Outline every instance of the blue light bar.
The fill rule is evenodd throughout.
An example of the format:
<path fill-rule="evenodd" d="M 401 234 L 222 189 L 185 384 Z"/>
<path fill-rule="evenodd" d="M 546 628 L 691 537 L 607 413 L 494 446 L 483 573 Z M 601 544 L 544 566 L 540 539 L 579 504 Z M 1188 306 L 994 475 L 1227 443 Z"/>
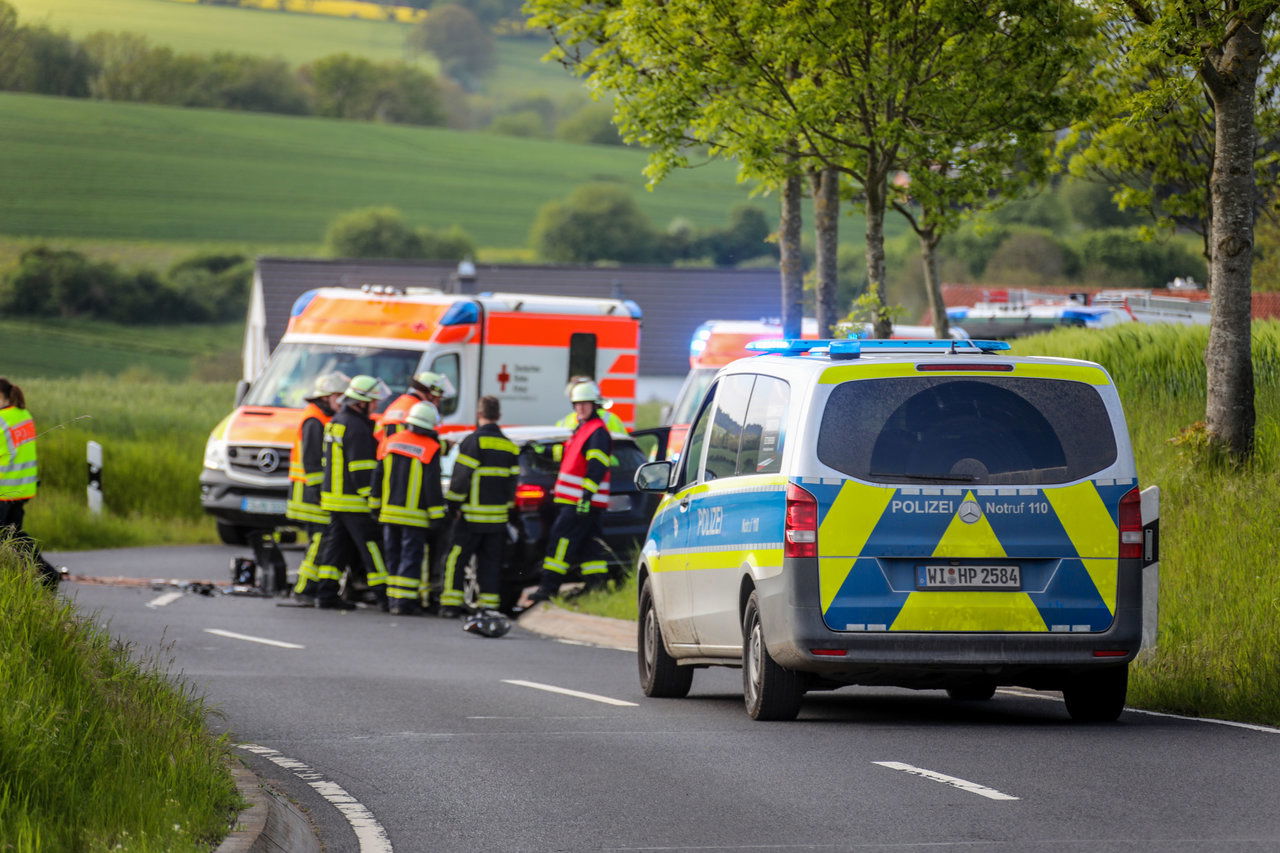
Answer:
<path fill-rule="evenodd" d="M 1010 350 L 1010 343 L 1002 341 L 954 339 L 950 340 L 936 339 L 901 339 L 897 340 L 862 340 L 861 345 L 864 350 L 892 351 L 947 350 L 975 349 L 985 352 Z"/>
<path fill-rule="evenodd" d="M 753 352 L 789 355 L 802 355 L 813 352 L 818 353 L 824 352 L 834 358 L 841 359 L 856 358 L 865 353 L 920 352 L 989 352 L 1006 351 L 1011 348 L 1008 342 L 991 340 L 937 339 L 822 339 L 818 340 L 777 338 L 757 340 L 747 344 L 746 349 Z"/>
<path fill-rule="evenodd" d="M 802 354 L 818 346 L 824 346 L 830 342 L 826 341 L 794 339 L 779 339 L 765 339 L 749 342 L 745 348 L 750 351 L 765 353 Z"/>

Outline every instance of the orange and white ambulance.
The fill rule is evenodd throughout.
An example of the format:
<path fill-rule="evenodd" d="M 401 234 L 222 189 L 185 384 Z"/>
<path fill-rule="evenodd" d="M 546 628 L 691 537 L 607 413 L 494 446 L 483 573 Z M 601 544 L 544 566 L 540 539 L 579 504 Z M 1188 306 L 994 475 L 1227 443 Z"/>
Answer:
<path fill-rule="evenodd" d="M 349 376 L 368 374 L 384 380 L 394 393 L 382 405 L 406 390 L 413 374 L 428 370 L 448 376 L 459 395 L 441 402 L 441 434 L 473 428 L 476 400 L 486 394 L 501 400 L 504 425 L 551 424 L 569 411 L 563 389 L 570 376 L 591 375 L 614 404 L 612 411 L 633 427 L 641 311 L 631 300 L 494 293 L 459 295 L 426 288 L 403 291 L 369 284 L 359 289 L 334 287 L 308 291 L 294 303 L 287 331 L 258 377 L 243 391 L 236 408 L 214 428 L 207 443 L 200 482 L 202 506 L 216 519 L 222 540 L 239 544 L 250 530 L 271 529 L 284 523 L 289 455 L 307 395 L 318 375 L 338 370 Z"/>

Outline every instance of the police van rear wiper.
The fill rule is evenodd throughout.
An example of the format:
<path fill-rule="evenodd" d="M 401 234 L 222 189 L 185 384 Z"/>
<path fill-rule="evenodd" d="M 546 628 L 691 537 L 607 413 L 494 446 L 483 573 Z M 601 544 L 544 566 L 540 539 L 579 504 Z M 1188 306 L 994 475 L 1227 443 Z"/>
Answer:
<path fill-rule="evenodd" d="M 914 480 L 931 481 L 962 482 L 972 482 L 978 478 L 969 476 L 957 476 L 934 474 L 936 475 L 922 475 L 910 474 L 899 472 L 890 473 L 884 472 L 871 472 L 871 476 L 881 478 L 902 478 Z"/>

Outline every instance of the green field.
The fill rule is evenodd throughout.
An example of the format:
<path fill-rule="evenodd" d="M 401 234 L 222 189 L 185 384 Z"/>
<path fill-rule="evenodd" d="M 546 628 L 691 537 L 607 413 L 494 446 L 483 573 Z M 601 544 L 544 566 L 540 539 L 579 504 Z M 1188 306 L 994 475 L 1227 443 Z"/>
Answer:
<path fill-rule="evenodd" d="M 644 153 L 611 146 L 587 146 L 454 131 L 313 118 L 299 118 L 11 94 L 0 95 L 0 148 L 5 155 L 0 164 L 0 234 L 106 238 L 115 240 L 232 242 L 253 245 L 319 242 L 330 219 L 346 210 L 371 205 L 395 205 L 416 225 L 462 225 L 482 246 L 523 247 L 538 207 L 589 180 L 613 180 L 633 188 L 638 202 L 660 228 L 679 215 L 701 226 L 725 225 L 731 208 L 749 199 L 747 187 L 736 183 L 732 165 L 719 162 L 678 173 L 652 192 L 643 191 Z M 772 212 L 774 203 L 762 199 L 758 204 Z"/>
<path fill-rule="evenodd" d="M 282 57 L 295 66 L 335 53 L 347 52 L 378 60 L 414 60 L 435 71 L 436 63 L 431 56 L 415 58 L 406 53 L 404 45 L 410 25 L 177 2 L 170 0 L 8 0 L 24 22 L 45 22 L 78 38 L 99 30 L 140 32 L 154 43 L 186 52 L 205 53 L 221 50 Z M 491 94 L 542 91 L 557 98 L 583 90 L 582 84 L 557 65 L 538 62 L 547 49 L 545 41 L 504 37 L 497 42 L 497 66 L 485 89 Z"/>

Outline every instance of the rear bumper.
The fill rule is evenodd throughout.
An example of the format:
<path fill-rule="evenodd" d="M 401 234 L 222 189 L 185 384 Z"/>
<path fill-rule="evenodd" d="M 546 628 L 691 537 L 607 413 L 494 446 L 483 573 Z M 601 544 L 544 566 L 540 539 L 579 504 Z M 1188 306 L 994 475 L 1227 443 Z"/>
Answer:
<path fill-rule="evenodd" d="M 784 667 L 847 683 L 913 686 L 942 686 L 968 680 L 983 680 L 1048 689 L 1083 671 L 1126 663 L 1139 651 L 1142 625 L 1141 568 L 1139 560 L 1120 560 L 1116 616 L 1108 630 L 1091 633 L 1049 633 L 838 632 L 830 630 L 823 621 L 817 587 L 815 560 L 787 559 L 783 573 L 760 583 L 757 588 L 766 643 L 771 656 Z M 838 653 L 825 655 L 813 654 L 814 648 Z"/>
<path fill-rule="evenodd" d="M 288 495 L 287 485 L 276 488 L 249 486 L 231 479 L 221 470 L 203 468 L 199 478 L 201 503 L 205 512 L 213 516 L 220 522 L 240 527 L 271 528 L 288 524 L 283 508 Z M 245 499 L 256 501 L 268 500 L 278 502 L 280 510 L 279 514 L 245 510 Z"/>

